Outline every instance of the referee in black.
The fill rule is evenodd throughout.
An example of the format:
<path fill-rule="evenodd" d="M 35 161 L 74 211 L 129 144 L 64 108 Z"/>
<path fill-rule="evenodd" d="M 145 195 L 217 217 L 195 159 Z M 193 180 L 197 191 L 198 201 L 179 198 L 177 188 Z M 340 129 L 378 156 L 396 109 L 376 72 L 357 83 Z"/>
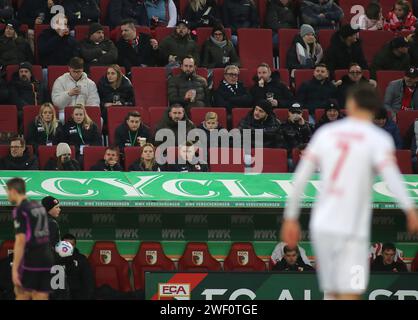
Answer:
<path fill-rule="evenodd" d="M 44 207 L 35 201 L 29 201 L 26 196 L 26 188 L 25 181 L 20 178 L 12 178 L 7 183 L 7 189 L 8 199 L 12 204 L 16 206 L 13 211 L 13 218 L 15 234 L 14 255 L 12 269 L 12 281 L 13 281 L 16 300 L 48 300 L 51 287 L 51 268 L 53 264 L 53 259 L 50 246 L 49 232 L 47 214 Z"/>

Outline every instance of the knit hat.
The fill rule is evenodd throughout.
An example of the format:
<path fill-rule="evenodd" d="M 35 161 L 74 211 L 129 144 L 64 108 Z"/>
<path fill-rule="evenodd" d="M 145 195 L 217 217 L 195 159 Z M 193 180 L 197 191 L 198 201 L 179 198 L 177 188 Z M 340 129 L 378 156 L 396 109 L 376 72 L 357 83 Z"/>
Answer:
<path fill-rule="evenodd" d="M 180 26 L 178 25 L 183 24 L 188 28 L 189 28 L 189 23 L 188 21 L 184 19 L 181 19 L 177 21 L 176 26 Z"/>
<path fill-rule="evenodd" d="M 22 69 L 28 69 L 32 74 L 32 64 L 29 62 L 26 61 L 19 64 L 19 70 Z"/>
<path fill-rule="evenodd" d="M 311 25 L 307 24 L 303 24 L 300 28 L 300 35 L 302 38 L 306 35 L 310 33 L 314 34 L 315 36 L 315 31 Z"/>
<path fill-rule="evenodd" d="M 60 143 L 57 145 L 56 152 L 56 156 L 59 157 L 65 154 L 71 154 L 71 150 L 69 145 L 66 143 Z"/>
<path fill-rule="evenodd" d="M 345 39 L 358 33 L 359 31 L 359 29 L 353 29 L 350 24 L 346 24 L 341 27 L 339 32 L 341 37 L 344 39 Z"/>
<path fill-rule="evenodd" d="M 406 72 L 405 74 L 407 77 L 414 78 L 418 78 L 418 68 L 414 67 L 410 67 Z"/>
<path fill-rule="evenodd" d="M 405 38 L 401 36 L 402 37 L 397 37 L 393 39 L 390 43 L 392 49 L 396 49 L 405 47 L 409 47 L 409 45 Z"/>
<path fill-rule="evenodd" d="M 18 21 L 13 19 L 8 21 L 7 21 L 6 25 L 13 28 L 15 32 L 18 32 L 20 25 Z"/>
<path fill-rule="evenodd" d="M 57 205 L 59 204 L 59 200 L 51 196 L 45 196 L 41 201 L 42 204 L 46 210 L 48 212 Z"/>
<path fill-rule="evenodd" d="M 329 99 L 327 103 L 327 105 L 325 105 L 325 111 L 327 111 L 333 109 L 339 111 L 340 111 L 340 108 L 337 101 L 334 99 Z"/>
<path fill-rule="evenodd" d="M 272 114 L 273 112 L 273 107 L 271 103 L 267 100 L 260 100 L 254 105 L 262 109 L 268 114 Z"/>
<path fill-rule="evenodd" d="M 101 24 L 99 23 L 92 23 L 89 28 L 89 32 L 88 35 L 89 37 L 93 34 L 98 31 L 102 31 L 104 30 Z"/>
<path fill-rule="evenodd" d="M 302 114 L 303 110 L 301 104 L 296 102 L 294 103 L 293 103 L 289 109 L 288 109 L 290 113 L 297 113 Z"/>

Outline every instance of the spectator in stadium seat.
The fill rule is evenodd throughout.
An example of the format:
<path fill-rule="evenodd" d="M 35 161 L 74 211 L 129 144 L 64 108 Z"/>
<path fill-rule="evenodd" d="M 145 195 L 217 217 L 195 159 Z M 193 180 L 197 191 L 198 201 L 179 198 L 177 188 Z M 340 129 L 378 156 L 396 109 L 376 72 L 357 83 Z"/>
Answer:
<path fill-rule="evenodd" d="M 316 108 L 324 108 L 327 104 L 330 99 L 337 99 L 337 89 L 335 85 L 329 80 L 329 72 L 328 68 L 326 64 L 318 64 L 313 71 L 313 79 L 303 82 L 297 92 L 297 99 L 304 107 L 308 108 L 310 115 L 313 116 Z"/>
<path fill-rule="evenodd" d="M 82 254 L 81 254 L 76 246 L 77 244 L 75 235 L 70 234 L 66 234 L 62 236 L 62 241 L 66 241 L 71 243 L 74 249 L 72 255 L 68 257 L 60 259 L 60 264 L 65 266 L 65 272 L 69 287 L 71 300 L 89 300 L 94 298 L 94 290 L 95 286 L 94 277 L 93 273 L 86 257 Z"/>
<path fill-rule="evenodd" d="M 402 149 L 403 145 L 401 137 L 399 128 L 393 120 L 389 118 L 387 109 L 383 108 L 382 106 L 375 114 L 375 116 L 374 123 L 378 126 L 383 129 L 391 135 L 394 141 L 394 143 L 396 147 L 396 149 Z"/>
<path fill-rule="evenodd" d="M 64 137 L 64 141 L 71 145 L 75 146 L 76 156 L 78 157 L 83 156 L 84 152 L 84 147 L 89 146 L 98 146 L 102 145 L 102 139 L 97 124 L 93 122 L 87 113 L 85 107 L 82 105 L 76 105 L 73 110 L 71 118 L 65 124 L 63 128 Z"/>
<path fill-rule="evenodd" d="M 375 80 L 371 79 L 367 79 L 363 74 L 363 70 L 361 66 L 357 63 L 351 63 L 348 69 L 348 73 L 342 77 L 342 79 L 335 82 L 337 89 L 338 101 L 340 106 L 345 106 L 346 97 L 348 92 L 353 86 L 358 85 L 369 84 L 376 88 L 377 84 Z"/>
<path fill-rule="evenodd" d="M 418 83 L 418 68 L 412 66 L 405 72 L 405 76 L 401 79 L 395 80 L 389 83 L 387 87 L 385 92 L 384 105 L 386 109 L 392 112 L 395 116 L 399 110 L 413 110 L 418 109 L 418 91 L 417 87 Z"/>
<path fill-rule="evenodd" d="M 99 81 L 97 86 L 101 104 L 102 114 L 105 123 L 107 123 L 107 108 L 111 106 L 130 106 L 135 105 L 135 102 L 133 88 L 131 81 L 123 74 L 121 68 L 117 65 L 110 65 L 107 70 L 106 75 L 102 77 Z"/>
<path fill-rule="evenodd" d="M 186 129 L 186 136 L 189 132 L 189 131 L 195 128 L 195 126 L 191 120 L 189 119 L 184 106 L 181 102 L 176 102 L 171 104 L 167 111 L 161 120 L 158 124 L 156 128 L 156 135 L 155 144 L 158 145 L 162 143 L 162 140 L 157 140 L 157 135 L 159 130 L 166 129 L 170 129 L 175 138 L 174 146 L 178 145 L 180 126 L 184 125 Z"/>
<path fill-rule="evenodd" d="M 316 271 L 313 267 L 309 265 L 304 263 L 300 256 L 298 248 L 291 248 L 285 245 L 284 250 L 284 255 L 281 261 L 274 265 L 272 269 L 274 271 L 286 271 L 299 272 L 303 272 Z"/>
<path fill-rule="evenodd" d="M 269 100 L 274 108 L 286 108 L 290 106 L 294 99 L 293 95 L 289 89 L 285 84 L 280 81 L 280 75 L 278 71 L 272 72 L 270 66 L 266 63 L 261 63 L 257 68 L 257 73 L 254 79 L 254 86 L 250 89 L 250 93 L 253 98 L 253 103 L 257 102 L 264 99 Z"/>
<path fill-rule="evenodd" d="M 202 66 L 208 68 L 223 68 L 229 65 L 235 65 L 239 66 L 240 64 L 239 58 L 233 45 L 231 41 L 227 39 L 226 34 L 224 29 L 221 25 L 213 28 L 212 33 L 210 37 L 205 43 L 203 47 L 202 58 Z"/>
<path fill-rule="evenodd" d="M 25 140 L 21 137 L 15 137 L 10 140 L 10 150 L 9 155 L 0 160 L 0 170 L 39 170 L 37 157 L 29 155 L 29 151 L 26 147 Z"/>
<path fill-rule="evenodd" d="M 409 45 L 409 49 L 410 61 L 418 61 L 418 28 L 414 31 L 415 32 L 407 37 L 407 38 Z"/>
<path fill-rule="evenodd" d="M 303 23 L 308 24 L 312 26 L 316 29 L 335 29 L 338 25 L 339 21 L 343 18 L 344 14 L 342 9 L 332 0 L 304 0 L 301 4 L 301 17 Z"/>
<path fill-rule="evenodd" d="M 58 19 L 58 25 L 54 26 L 55 29 L 51 28 L 44 30 L 40 35 L 38 41 L 38 48 L 39 58 L 42 66 L 46 67 L 50 65 L 67 65 L 71 58 L 78 55 L 79 48 L 78 43 L 72 35 L 71 37 L 67 23 L 67 19 Z"/>
<path fill-rule="evenodd" d="M 118 146 L 120 151 L 123 152 L 126 146 L 141 146 L 142 138 L 145 138 L 147 142 L 151 139 L 149 127 L 143 123 L 141 117 L 140 113 L 136 111 L 131 111 L 133 112 L 129 112 L 125 118 L 125 122 L 118 126 L 115 132 L 115 145 Z"/>
<path fill-rule="evenodd" d="M 0 0 L 0 20 L 9 20 L 13 18 L 14 16 L 14 9 L 10 0 Z"/>
<path fill-rule="evenodd" d="M 382 254 L 376 257 L 371 264 L 371 272 L 408 272 L 406 264 L 398 257 L 395 262 L 396 250 L 396 246 L 392 243 L 385 243 L 382 248 Z"/>
<path fill-rule="evenodd" d="M 45 166 L 44 170 L 57 171 L 80 171 L 80 166 L 77 160 L 71 159 L 71 150 L 70 146 L 66 143 L 62 143 L 57 144 L 56 154 L 56 158 L 50 158 Z"/>
<path fill-rule="evenodd" d="M 172 76 L 168 79 L 168 99 L 170 104 L 181 101 L 185 106 L 188 113 L 191 107 L 201 107 L 210 106 L 210 93 L 208 87 L 207 80 L 196 73 L 197 68 L 193 56 L 186 56 L 182 61 L 181 68 L 182 72 L 178 75 Z"/>
<path fill-rule="evenodd" d="M 129 19 L 133 20 L 134 25 L 144 26 L 148 25 L 148 20 L 147 13 L 144 1 L 134 0 L 112 0 L 109 4 L 108 9 L 107 24 L 112 28 L 120 26 L 123 20 Z"/>
<path fill-rule="evenodd" d="M 408 69 L 411 64 L 409 55 L 408 50 L 409 45 L 404 37 L 397 37 L 387 44 L 378 52 L 374 58 L 370 69 L 372 78 L 376 80 L 376 72 L 379 70 L 404 70 Z"/>
<path fill-rule="evenodd" d="M 214 98 L 214 106 L 225 107 L 230 113 L 233 107 L 247 107 L 251 106 L 252 102 L 252 97 L 249 93 L 247 89 L 241 81 L 238 81 L 240 70 L 236 65 L 230 65 L 224 68 L 224 78 L 215 91 L 213 96 Z"/>
<path fill-rule="evenodd" d="M 278 30 L 284 28 L 290 29 L 297 28 L 296 9 L 296 2 L 293 0 L 268 0 L 267 3 L 265 21 L 265 28 L 271 29 L 273 33 L 273 43 L 275 47 L 278 45 Z"/>
<path fill-rule="evenodd" d="M 69 71 L 56 79 L 52 88 L 51 96 L 53 104 L 59 108 L 59 119 L 64 120 L 64 108 L 67 106 L 75 106 L 79 104 L 86 106 L 100 106 L 100 100 L 96 85 L 87 75 L 84 71 L 84 60 L 78 57 L 73 57 L 68 64 Z"/>
<path fill-rule="evenodd" d="M 289 108 L 288 117 L 287 121 L 281 125 L 281 129 L 288 152 L 290 152 L 295 148 L 297 148 L 304 144 L 308 143 L 313 133 L 313 129 L 311 125 L 306 121 L 304 119 L 302 115 L 303 110 L 301 105 L 296 102 Z"/>
<path fill-rule="evenodd" d="M 413 14 L 410 4 L 408 0 L 397 0 L 394 6 L 394 10 L 389 12 L 386 18 L 385 24 L 383 29 L 395 32 L 408 31 L 414 31 L 417 23 L 417 18 Z"/>
<path fill-rule="evenodd" d="M 188 22 L 184 20 L 178 20 L 176 26 L 176 27 L 171 35 L 168 36 L 161 41 L 159 52 L 161 63 L 164 67 L 166 65 L 173 66 L 177 66 L 181 63 L 184 58 L 191 55 L 198 66 L 200 57 L 199 49 L 197 43 L 192 39 L 191 35 L 191 31 L 189 27 Z"/>
<path fill-rule="evenodd" d="M 177 9 L 175 3 L 171 0 L 145 0 L 145 6 L 147 13 L 148 20 L 148 24 L 151 28 L 162 27 L 175 27 L 177 20 Z"/>
<path fill-rule="evenodd" d="M 196 156 L 197 149 L 191 140 L 186 142 L 186 143 L 178 147 L 178 156 L 175 163 L 168 163 L 165 167 L 165 171 L 178 172 L 208 172 L 209 170 L 208 165 Z"/>
<path fill-rule="evenodd" d="M 341 69 L 348 69 L 351 63 L 356 62 L 364 69 L 368 69 L 368 65 L 364 54 L 361 41 L 358 37 L 359 29 L 354 29 L 348 24 L 341 27 L 340 30 L 335 32 L 331 39 L 331 43 L 324 55 L 324 63 L 326 63 L 330 71 Z"/>
<path fill-rule="evenodd" d="M 237 42 L 237 30 L 240 28 L 258 28 L 260 24 L 259 19 L 258 13 L 255 2 L 252 0 L 224 0 L 222 7 L 222 20 L 225 28 L 231 28 L 232 34 L 232 41 L 236 46 Z"/>
<path fill-rule="evenodd" d="M 124 20 L 121 24 L 121 37 L 116 44 L 118 51 L 118 64 L 126 68 L 127 72 L 130 72 L 131 67 L 138 66 L 144 67 L 148 66 L 151 67 L 156 65 L 158 60 L 158 42 L 149 35 L 144 33 L 137 34 L 136 28 L 133 20 Z"/>
<path fill-rule="evenodd" d="M 271 102 L 267 100 L 259 100 L 255 105 L 253 109 L 247 114 L 245 118 L 241 120 L 238 126 L 238 130 L 250 129 L 252 132 L 252 140 L 251 138 L 252 147 L 277 148 L 281 148 L 285 146 L 280 126 L 280 122 L 275 116 Z M 263 146 L 260 146 L 258 141 L 256 141 L 255 130 L 263 130 Z"/>
<path fill-rule="evenodd" d="M 213 27 L 220 23 L 218 6 L 215 0 L 190 0 L 187 5 L 183 16 L 185 20 L 189 22 L 189 26 L 191 30 L 195 30 L 199 27 Z"/>
<path fill-rule="evenodd" d="M 359 17 L 359 22 L 358 20 L 359 28 L 362 30 L 367 30 L 371 31 L 382 30 L 384 25 L 384 20 L 382 12 L 382 8 L 378 2 L 370 2 L 367 7 L 365 13 Z"/>
<path fill-rule="evenodd" d="M 322 47 L 316 38 L 316 34 L 314 29 L 309 25 L 305 24 L 301 26 L 299 35 L 296 35 L 291 46 L 287 52 L 287 68 L 292 71 L 292 78 L 294 78 L 294 69 L 312 69 L 322 60 L 323 56 L 323 51 Z"/>
<path fill-rule="evenodd" d="M 129 166 L 129 171 L 147 171 L 160 172 L 161 168 L 159 164 L 157 163 L 155 153 L 156 150 L 153 144 L 149 143 L 146 143 L 142 148 L 140 158 Z"/>
<path fill-rule="evenodd" d="M 29 28 L 33 30 L 36 25 L 45 24 L 49 24 L 53 14 L 50 13 L 52 6 L 59 3 L 57 0 L 53 1 L 54 0 L 23 0 L 18 10 L 18 17 L 19 21 L 23 24 L 27 24 Z"/>
<path fill-rule="evenodd" d="M 28 41 L 23 37 L 18 35 L 17 33 L 19 29 L 19 23 L 15 20 L 11 20 L 7 22 L 4 30 L 4 34 L 0 38 L 0 64 L 4 66 L 18 64 L 25 61 L 34 62 L 34 57 Z"/>
<path fill-rule="evenodd" d="M 218 120 L 218 114 L 215 112 L 207 112 L 204 121 L 197 127 L 202 130 L 206 133 L 207 141 L 206 139 L 207 147 L 208 149 L 211 145 L 210 141 L 211 143 L 210 137 L 211 131 L 216 130 L 220 131 L 220 130 L 224 129 L 220 124 Z M 220 146 L 220 142 L 221 140 L 219 137 L 218 142 L 218 146 Z M 222 132 L 219 132 L 219 135 L 222 136 Z"/>
<path fill-rule="evenodd" d="M 32 73 L 32 64 L 28 62 L 22 62 L 19 66 L 18 71 L 13 74 L 12 79 L 8 86 L 9 90 L 10 99 L 10 103 L 15 104 L 18 109 L 19 117 L 20 123 L 22 119 L 23 107 L 25 105 L 41 105 L 44 101 L 44 89 L 40 81 L 41 79 L 35 79 Z"/>
<path fill-rule="evenodd" d="M 63 0 L 62 4 L 65 10 L 65 13 L 68 19 L 68 22 L 72 30 L 76 25 L 85 25 L 89 24 L 93 22 L 98 22 L 100 14 L 100 10 L 98 4 L 96 0 Z"/>
<path fill-rule="evenodd" d="M 28 134 L 26 138 L 27 143 L 33 146 L 35 152 L 37 152 L 39 145 L 45 145 L 49 146 L 58 144 L 59 142 L 63 141 L 63 131 L 61 123 L 59 122 L 57 118 L 55 109 L 51 103 L 44 103 L 39 110 L 39 114 L 35 117 L 34 121 L 30 124 L 28 130 Z"/>
<path fill-rule="evenodd" d="M 116 47 L 112 41 L 108 39 L 105 39 L 104 30 L 102 26 L 98 23 L 92 23 L 89 28 L 88 38 L 84 40 L 80 44 L 80 54 L 84 61 L 86 65 L 86 69 L 88 70 L 90 66 L 100 66 L 109 65 L 117 62 L 118 56 L 118 51 Z"/>
<path fill-rule="evenodd" d="M 100 160 L 94 165 L 90 168 L 90 171 L 123 171 L 123 169 L 119 162 L 119 151 L 118 147 L 107 147 L 105 151 L 104 158 Z"/>
<path fill-rule="evenodd" d="M 335 100 L 330 100 L 324 109 L 324 114 L 316 124 L 315 127 L 315 131 L 318 129 L 322 126 L 329 123 L 342 119 L 344 116 L 341 111 L 338 102 Z"/>

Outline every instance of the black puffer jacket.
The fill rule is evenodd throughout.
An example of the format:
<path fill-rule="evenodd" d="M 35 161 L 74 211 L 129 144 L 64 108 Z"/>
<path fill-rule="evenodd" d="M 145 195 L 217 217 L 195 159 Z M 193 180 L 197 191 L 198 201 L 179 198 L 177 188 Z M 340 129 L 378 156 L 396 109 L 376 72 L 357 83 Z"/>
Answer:
<path fill-rule="evenodd" d="M 282 124 L 281 127 L 288 151 L 291 152 L 295 148 L 303 144 L 308 143 L 313 133 L 313 128 L 309 123 L 305 121 L 304 125 L 300 125 L 299 123 L 295 123 L 288 120 L 287 122 Z"/>
<path fill-rule="evenodd" d="M 353 86 L 357 84 L 351 80 L 348 75 L 344 75 L 341 80 L 342 80 L 342 84 L 337 88 L 337 92 L 338 102 L 340 107 L 344 107 L 345 105 L 346 97 L 348 90 Z M 362 84 L 366 84 L 370 81 L 363 76 L 358 83 Z"/>
<path fill-rule="evenodd" d="M 118 58 L 118 51 L 116 47 L 112 41 L 106 39 L 98 44 L 93 42 L 89 39 L 84 39 L 80 44 L 80 52 L 81 56 L 84 60 L 86 68 L 93 66 L 104 66 L 116 63 Z M 107 53 L 102 54 L 104 50 Z"/>
<path fill-rule="evenodd" d="M 84 25 L 89 24 L 94 22 L 98 22 L 100 14 L 100 10 L 97 3 L 99 1 L 93 0 L 64 0 L 63 4 L 65 11 L 65 15 L 67 16 L 69 25 L 72 29 L 76 25 Z"/>
<path fill-rule="evenodd" d="M 131 67 L 135 66 L 139 66 L 143 65 L 151 67 L 156 65 L 158 60 L 158 49 L 154 51 L 150 43 L 151 38 L 150 35 L 143 33 L 139 33 L 139 39 L 138 44 L 135 48 L 122 38 L 120 38 L 116 45 L 118 52 L 118 65 L 125 67 L 128 72 L 130 71 Z"/>
<path fill-rule="evenodd" d="M 170 117 L 169 119 L 168 112 L 166 112 L 163 118 L 157 126 L 156 129 L 156 135 L 160 129 L 168 129 L 172 131 L 175 137 L 175 146 L 179 145 L 178 144 L 179 124 L 179 122 L 178 122 L 173 121 Z M 185 118 L 184 116 L 183 121 L 185 121 L 186 131 L 186 135 L 191 130 L 195 128 L 195 126 L 192 121 L 188 120 L 187 113 L 185 113 Z M 155 145 L 158 145 L 165 141 L 155 141 Z"/>
<path fill-rule="evenodd" d="M 196 12 L 192 10 L 192 9 L 189 3 L 185 10 L 183 17 L 185 19 L 189 22 L 189 27 L 193 30 L 199 27 L 212 27 L 220 22 L 218 6 L 217 7 L 216 1 L 212 0 L 207 0 L 205 5 L 201 9 Z"/>
<path fill-rule="evenodd" d="M 10 5 L 12 1 L 8 0 L 0 0 L 0 20 L 8 20 L 12 18 L 14 13 L 14 10 L 12 5 Z"/>
<path fill-rule="evenodd" d="M 12 157 L 10 154 L 4 158 L 0 160 L 0 169 L 3 170 L 39 170 L 37 158 L 34 156 L 30 156 L 30 155 L 27 149 L 25 151 L 22 157 Z"/>
<path fill-rule="evenodd" d="M 90 168 L 88 169 L 91 171 L 123 171 L 123 169 L 119 163 L 117 163 L 113 166 L 110 166 L 110 165 L 106 163 L 104 159 L 101 159 L 94 165 Z"/>
<path fill-rule="evenodd" d="M 297 93 L 297 101 L 301 103 L 305 108 L 309 109 L 309 112 L 312 116 L 315 112 L 315 108 L 324 108 L 328 103 L 330 99 L 337 99 L 337 89 L 333 83 L 328 79 L 322 82 L 314 78 L 310 80 L 302 83 Z"/>
<path fill-rule="evenodd" d="M 9 65 L 18 64 L 25 61 L 30 61 L 33 65 L 34 57 L 28 41 L 22 37 L 17 37 L 16 39 L 8 38 L 3 35 L 0 38 L 0 65 L 6 66 Z"/>
<path fill-rule="evenodd" d="M 257 28 L 259 25 L 259 19 L 257 9 L 253 1 L 251 0 L 225 0 L 222 7 L 222 11 L 224 26 L 227 28 L 231 28 L 233 34 L 236 34 L 238 28 Z"/>
<path fill-rule="evenodd" d="M 264 87 L 260 87 L 258 83 L 258 79 L 256 76 L 254 79 L 254 85 L 251 89 L 250 92 L 253 98 L 253 103 L 257 103 L 260 100 L 267 99 L 266 95 L 269 91 L 274 94 L 274 99 L 278 100 L 279 104 L 278 105 L 279 108 L 288 108 L 293 102 L 294 98 L 291 92 L 287 86 L 280 81 L 280 74 L 277 72 L 273 72 L 271 77 L 271 81 L 264 84 Z"/>
<path fill-rule="evenodd" d="M 140 161 L 139 159 L 129 166 L 129 171 L 149 171 L 158 172 L 162 171 L 162 169 L 158 163 L 155 163 L 151 169 L 146 169 Z"/>
<path fill-rule="evenodd" d="M 107 24 L 113 28 L 119 26 L 122 20 L 127 19 L 131 19 L 135 20 L 137 25 L 141 25 L 144 26 L 148 25 L 148 21 L 147 12 L 143 1 L 137 0 L 112 0 L 109 4 L 108 11 Z"/>
<path fill-rule="evenodd" d="M 226 40 L 224 47 L 221 47 L 214 43 L 211 38 L 205 42 L 202 53 L 202 66 L 208 68 L 223 68 L 229 65 L 235 65 L 240 66 L 239 58 L 233 45 L 231 41 Z"/>
<path fill-rule="evenodd" d="M 17 105 L 18 109 L 21 110 L 24 105 L 41 105 L 44 100 L 44 90 L 40 82 L 36 80 L 32 75 L 31 81 L 24 81 L 20 79 L 17 71 L 12 77 L 12 79 L 9 85 L 10 103 Z"/>
<path fill-rule="evenodd" d="M 297 23 L 295 14 L 294 9 L 290 1 L 289 4 L 291 5 L 286 6 L 281 3 L 280 0 L 270 0 L 267 4 L 266 14 L 265 21 L 265 27 L 273 30 L 274 33 L 277 33 L 277 30 L 283 28 L 297 28 Z"/>
<path fill-rule="evenodd" d="M 176 76 L 169 78 L 168 83 L 168 97 L 170 104 L 181 101 L 186 104 L 189 108 L 193 106 L 197 106 L 204 107 L 210 105 L 210 95 L 206 79 L 196 74 L 189 75 L 183 72 Z M 184 98 L 187 91 L 192 89 L 196 90 L 196 97 L 194 102 L 190 102 L 185 100 Z"/>
<path fill-rule="evenodd" d="M 106 103 L 113 103 L 114 99 L 114 96 L 119 96 L 119 101 L 124 105 L 135 105 L 134 94 L 132 84 L 128 78 L 124 76 L 122 78 L 121 84 L 119 88 L 115 89 L 111 86 L 106 76 L 103 76 L 99 81 L 97 86 L 99 95 L 102 109 Z"/>
<path fill-rule="evenodd" d="M 79 155 L 80 153 L 80 146 L 83 145 L 98 146 L 102 145 L 102 139 L 97 125 L 93 122 L 88 130 L 82 125 L 77 125 L 72 119 L 65 123 L 63 129 L 64 137 L 64 141 L 70 145 L 75 145 L 76 154 Z"/>

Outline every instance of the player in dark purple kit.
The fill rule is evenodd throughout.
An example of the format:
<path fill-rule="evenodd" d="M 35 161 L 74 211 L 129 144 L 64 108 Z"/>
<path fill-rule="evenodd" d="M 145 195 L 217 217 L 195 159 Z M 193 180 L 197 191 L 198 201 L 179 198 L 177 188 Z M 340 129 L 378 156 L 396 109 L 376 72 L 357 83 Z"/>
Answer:
<path fill-rule="evenodd" d="M 51 287 L 51 275 L 50 270 L 53 263 L 53 257 L 50 249 L 49 238 L 48 218 L 45 208 L 35 201 L 29 201 L 26 196 L 26 186 L 24 180 L 17 178 L 13 178 L 7 182 L 7 191 L 9 201 L 16 206 L 13 212 L 15 235 L 14 256 L 12 270 L 12 278 L 15 289 L 16 300 L 48 300 Z"/>

